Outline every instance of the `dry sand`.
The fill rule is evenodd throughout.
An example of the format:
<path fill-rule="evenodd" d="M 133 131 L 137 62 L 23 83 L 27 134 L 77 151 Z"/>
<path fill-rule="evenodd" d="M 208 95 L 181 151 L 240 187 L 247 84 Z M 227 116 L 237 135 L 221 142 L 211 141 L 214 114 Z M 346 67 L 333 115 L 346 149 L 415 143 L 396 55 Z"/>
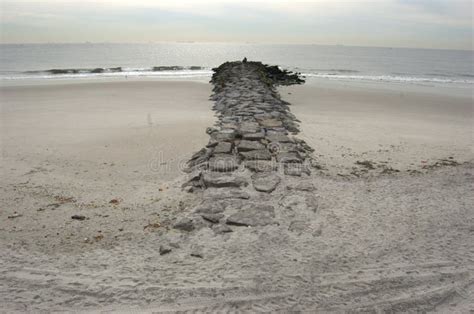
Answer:
<path fill-rule="evenodd" d="M 224 236 L 215 234 L 206 227 L 189 238 L 176 231 L 166 231 L 166 226 L 198 201 L 180 190 L 183 180 L 179 165 L 208 141 L 204 130 L 214 122 L 208 99 L 212 86 L 203 83 L 142 81 L 1 87 L 2 180 L 0 187 L 0 304 L 4 311 L 127 311 L 140 309 L 146 312 L 194 309 L 202 311 L 268 311 L 377 309 L 435 309 L 440 312 L 468 312 L 473 309 L 474 288 L 471 280 L 474 267 L 473 227 L 474 219 L 472 131 L 472 98 L 448 93 L 339 86 L 335 84 L 280 88 L 281 95 L 292 104 L 292 111 L 302 122 L 302 135 L 315 150 L 316 161 L 324 167 L 305 180 L 315 185 L 319 205 L 316 213 L 301 213 L 296 207 L 280 217 L 281 224 L 258 229 L 238 228 Z M 178 243 L 180 248 L 161 256 L 157 248 L 166 241 Z M 308 223 L 300 230 L 289 231 L 286 219 L 300 219 Z M 189 256 L 198 247 L 204 258 Z M 86 216 L 84 221 L 70 219 L 75 214 Z"/>

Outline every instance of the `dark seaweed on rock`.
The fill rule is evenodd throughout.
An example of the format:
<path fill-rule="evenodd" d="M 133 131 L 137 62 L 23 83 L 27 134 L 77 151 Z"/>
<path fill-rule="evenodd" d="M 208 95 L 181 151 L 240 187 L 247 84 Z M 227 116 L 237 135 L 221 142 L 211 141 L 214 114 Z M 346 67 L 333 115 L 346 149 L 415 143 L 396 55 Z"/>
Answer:
<path fill-rule="evenodd" d="M 237 61 L 232 62 L 227 62 L 223 64 L 216 68 L 213 68 L 214 73 L 211 80 L 211 83 L 215 84 L 216 88 L 222 85 L 226 78 L 223 73 L 227 71 L 231 68 L 242 63 L 248 64 L 255 68 L 260 75 L 262 80 L 269 86 L 278 85 L 289 85 L 302 84 L 306 81 L 300 76 L 300 73 L 294 73 L 290 71 L 285 70 L 281 70 L 278 66 L 271 66 L 264 64 L 261 62 L 249 61 L 243 62 Z"/>

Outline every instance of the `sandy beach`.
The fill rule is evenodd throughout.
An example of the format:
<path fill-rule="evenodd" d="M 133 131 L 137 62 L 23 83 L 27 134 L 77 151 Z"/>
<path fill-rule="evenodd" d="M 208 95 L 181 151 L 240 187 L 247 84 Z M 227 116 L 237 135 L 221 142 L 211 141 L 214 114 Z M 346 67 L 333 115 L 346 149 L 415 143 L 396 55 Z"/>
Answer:
<path fill-rule="evenodd" d="M 455 93 L 430 87 L 416 88 L 350 85 L 333 82 L 279 88 L 280 96 L 291 104 L 291 112 L 302 122 L 299 136 L 315 149 L 316 169 L 304 180 L 316 187 L 312 193 L 317 199 L 317 212 L 307 214 L 308 225 L 301 230 L 289 230 L 286 224 L 267 226 L 261 230 L 238 228 L 223 236 L 204 229 L 185 242 L 181 234 L 167 231 L 174 218 L 196 204 L 196 198 L 180 189 L 186 175 L 182 170 L 191 155 L 206 145 L 209 137 L 204 131 L 215 123 L 211 100 L 212 85 L 200 82 L 131 80 L 125 81 L 44 84 L 0 87 L 2 160 L 1 164 L 0 261 L 0 311 L 130 311 L 159 312 L 184 310 L 229 311 L 237 307 L 245 311 L 348 310 L 361 303 L 366 309 L 395 303 L 401 311 L 416 303 L 419 308 L 432 307 L 441 313 L 448 311 L 468 312 L 473 309 L 474 289 L 472 278 L 474 267 L 473 227 L 474 179 L 472 137 L 473 109 L 471 93 Z M 161 256 L 158 247 L 165 242 L 178 242 L 180 249 Z M 200 258 L 189 257 L 197 245 L 204 252 Z M 84 220 L 70 219 L 75 215 L 84 216 Z"/>

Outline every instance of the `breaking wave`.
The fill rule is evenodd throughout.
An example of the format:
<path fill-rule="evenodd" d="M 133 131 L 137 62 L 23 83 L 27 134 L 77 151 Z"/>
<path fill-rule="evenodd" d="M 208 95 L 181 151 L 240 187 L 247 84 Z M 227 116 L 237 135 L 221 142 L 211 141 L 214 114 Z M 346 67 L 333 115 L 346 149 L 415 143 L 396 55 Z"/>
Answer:
<path fill-rule="evenodd" d="M 203 77 L 207 77 L 211 75 L 212 71 L 210 67 L 194 66 L 152 66 L 154 67 L 142 68 L 114 67 L 108 68 L 78 68 L 56 69 L 40 70 L 10 73 L 7 75 L 2 75 L 2 78 L 7 80 L 26 79 L 55 79 L 86 78 L 129 77 L 145 77 L 182 78 Z"/>
<path fill-rule="evenodd" d="M 302 73 L 303 76 L 311 78 L 319 78 L 335 80 L 367 81 L 393 82 L 404 83 L 434 83 L 443 84 L 447 83 L 470 84 L 474 84 L 474 80 L 451 77 L 446 76 L 438 75 L 438 77 L 419 77 L 415 76 L 393 75 L 349 75 L 345 74 L 323 73 Z"/>
<path fill-rule="evenodd" d="M 156 66 L 139 68 L 121 67 L 97 68 L 56 68 L 52 69 L 18 72 L 3 72 L 0 77 L 4 80 L 47 79 L 71 79 L 115 78 L 140 77 L 177 79 L 198 78 L 210 78 L 213 72 L 211 67 L 197 66 Z M 401 83 L 424 83 L 443 84 L 447 83 L 470 84 L 474 84 L 474 75 L 463 73 L 456 74 L 436 73 L 427 73 L 424 75 L 419 75 L 411 73 L 399 73 L 395 72 L 385 75 L 364 74 L 363 72 L 353 69 L 336 68 L 320 69 L 304 69 L 295 67 L 289 69 L 295 71 L 308 78 L 315 78 L 336 80 L 396 82 Z"/>

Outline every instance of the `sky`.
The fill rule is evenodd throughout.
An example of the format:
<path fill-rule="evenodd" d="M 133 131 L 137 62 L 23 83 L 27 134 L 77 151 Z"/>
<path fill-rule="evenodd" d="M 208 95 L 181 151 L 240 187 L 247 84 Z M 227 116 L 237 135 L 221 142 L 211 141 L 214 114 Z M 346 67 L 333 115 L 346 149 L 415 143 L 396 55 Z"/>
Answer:
<path fill-rule="evenodd" d="M 292 0 L 193 0 L 0 0 L 0 43 L 58 43 L 103 42 L 137 43 L 178 41 L 301 44 L 401 47 L 473 50 L 473 0 Z"/>

